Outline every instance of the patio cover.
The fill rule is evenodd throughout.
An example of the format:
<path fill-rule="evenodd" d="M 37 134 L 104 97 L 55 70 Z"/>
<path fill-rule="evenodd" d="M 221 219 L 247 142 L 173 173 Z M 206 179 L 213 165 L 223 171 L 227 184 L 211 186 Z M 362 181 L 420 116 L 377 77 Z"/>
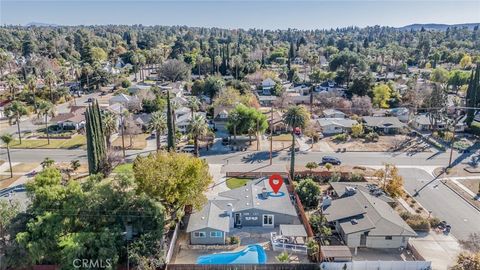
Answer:
<path fill-rule="evenodd" d="M 350 249 L 346 246 L 322 246 L 321 248 L 322 258 L 332 258 L 337 261 L 351 261 L 352 259 L 352 255 Z"/>
<path fill-rule="evenodd" d="M 305 229 L 303 225 L 289 225 L 281 224 L 280 227 L 280 234 L 284 236 L 291 237 L 306 237 L 308 236 Z"/>

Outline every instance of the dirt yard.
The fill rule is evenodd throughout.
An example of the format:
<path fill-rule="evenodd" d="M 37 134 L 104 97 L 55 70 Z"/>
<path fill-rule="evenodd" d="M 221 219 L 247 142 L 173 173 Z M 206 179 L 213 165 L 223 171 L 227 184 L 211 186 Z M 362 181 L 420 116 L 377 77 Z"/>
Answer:
<path fill-rule="evenodd" d="M 336 150 L 340 148 L 346 148 L 346 151 L 352 151 L 350 152 L 361 151 L 365 151 L 380 152 L 391 151 L 395 149 L 399 145 L 409 139 L 409 137 L 402 135 L 397 135 L 393 136 L 380 136 L 378 142 L 370 142 L 366 143 L 363 139 L 357 139 L 351 138 L 345 142 L 337 142 L 333 140 L 333 137 L 328 137 L 323 139 L 331 148 Z M 315 145 L 314 148 L 315 151 Z"/>

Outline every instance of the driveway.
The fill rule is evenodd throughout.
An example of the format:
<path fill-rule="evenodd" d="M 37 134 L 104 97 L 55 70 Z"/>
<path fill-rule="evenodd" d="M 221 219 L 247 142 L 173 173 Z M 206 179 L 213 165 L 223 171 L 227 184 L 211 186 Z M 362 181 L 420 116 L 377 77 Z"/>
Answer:
<path fill-rule="evenodd" d="M 408 243 L 413 246 L 420 254 L 426 261 L 432 261 L 432 268 L 441 270 L 446 269 L 453 265 L 455 261 L 457 256 L 462 250 L 456 239 L 450 235 L 439 234 L 433 232 L 420 234 L 417 238 L 411 238 Z"/>

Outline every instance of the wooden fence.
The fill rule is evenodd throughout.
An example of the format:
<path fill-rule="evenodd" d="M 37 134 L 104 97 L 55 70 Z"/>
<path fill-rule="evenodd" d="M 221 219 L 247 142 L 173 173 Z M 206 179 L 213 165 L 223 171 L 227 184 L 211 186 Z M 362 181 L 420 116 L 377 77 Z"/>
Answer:
<path fill-rule="evenodd" d="M 184 264 L 170 264 L 166 266 L 166 270 L 320 270 L 320 264 L 242 264 L 210 265 L 206 265 Z"/>

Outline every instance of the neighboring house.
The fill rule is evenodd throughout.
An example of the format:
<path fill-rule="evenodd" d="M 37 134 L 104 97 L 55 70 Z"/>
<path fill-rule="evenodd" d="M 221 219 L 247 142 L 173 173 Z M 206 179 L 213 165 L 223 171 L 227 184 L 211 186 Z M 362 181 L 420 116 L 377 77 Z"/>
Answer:
<path fill-rule="evenodd" d="M 52 118 L 50 121 L 51 122 L 55 123 L 63 129 L 67 129 L 78 130 L 84 127 L 85 125 L 85 117 L 86 107 L 80 106 L 73 106 L 70 108 L 70 112 L 66 113 L 61 113 Z"/>
<path fill-rule="evenodd" d="M 123 114 L 124 113 L 128 111 L 123 104 L 119 103 L 115 103 L 109 106 L 105 109 L 117 115 Z"/>
<path fill-rule="evenodd" d="M 269 123 L 269 128 L 271 123 L 271 125 L 273 134 L 285 133 L 288 132 L 288 126 L 284 123 L 283 118 L 283 113 L 279 111 L 274 111 L 273 114 L 273 118 L 270 112 L 267 112 L 263 113 L 267 116 L 267 120 Z"/>
<path fill-rule="evenodd" d="M 291 200 L 285 185 L 282 186 L 277 194 L 274 194 L 266 178 L 249 181 L 245 186 L 220 193 L 212 199 L 200 210 L 191 214 L 188 221 L 187 231 L 190 235 L 190 244 L 224 244 L 229 232 L 234 228 L 251 227 L 267 227 L 271 228 L 276 227 L 282 224 L 301 224 L 298 218 L 296 210 Z"/>
<path fill-rule="evenodd" d="M 321 132 L 325 135 L 330 135 L 343 133 L 350 132 L 352 127 L 354 124 L 358 124 L 358 122 L 354 120 L 342 118 L 321 118 L 317 119 L 317 124 Z"/>
<path fill-rule="evenodd" d="M 409 120 L 409 109 L 404 107 L 399 107 L 397 108 L 393 108 L 387 111 L 389 115 L 397 117 L 401 122 L 407 123 Z"/>
<path fill-rule="evenodd" d="M 329 81 L 326 81 L 317 86 L 315 89 L 316 92 L 338 92 L 343 93 L 346 89 L 342 87 L 335 82 L 331 80 L 327 80 Z"/>
<path fill-rule="evenodd" d="M 175 122 L 178 131 L 185 134 L 191 121 L 191 114 L 190 112 L 182 115 L 178 117 L 177 118 Z M 195 115 L 201 115 L 205 117 L 206 120 L 206 114 L 203 112 L 195 112 Z"/>
<path fill-rule="evenodd" d="M 128 88 L 128 92 L 130 95 L 134 95 L 138 93 L 141 90 L 149 90 L 151 87 L 151 85 L 141 84 L 137 84 L 133 85 Z"/>
<path fill-rule="evenodd" d="M 397 134 L 403 129 L 407 126 L 396 117 L 378 117 L 366 116 L 362 118 L 364 123 L 367 127 L 371 128 L 377 132 L 385 134 Z"/>
<path fill-rule="evenodd" d="M 300 93 L 294 92 L 289 92 L 291 93 L 287 93 L 286 100 L 290 103 L 297 105 L 302 104 L 309 104 L 310 102 L 310 96 L 308 95 L 301 95 Z"/>
<path fill-rule="evenodd" d="M 417 130 L 422 131 L 430 131 L 435 129 L 436 130 L 442 130 L 446 128 L 446 123 L 443 121 L 437 121 L 436 125 L 431 123 L 433 122 L 432 121 L 427 114 L 420 114 L 415 116 L 412 122 L 412 126 Z"/>
<path fill-rule="evenodd" d="M 271 95 L 271 93 L 276 84 L 274 80 L 270 78 L 268 78 L 262 81 L 262 94 L 265 95 Z"/>
<path fill-rule="evenodd" d="M 270 107 L 277 99 L 277 97 L 275 96 L 258 96 L 258 99 L 261 106 Z"/>
<path fill-rule="evenodd" d="M 330 200 L 324 201 L 324 215 L 328 221 L 334 224 L 336 230 L 343 239 L 348 247 L 355 248 L 361 247 L 376 248 L 398 248 L 407 246 L 409 238 L 418 236 L 415 232 L 397 213 L 390 205 L 381 199 L 361 189 L 354 189 L 351 195 L 331 201 Z"/>
<path fill-rule="evenodd" d="M 128 108 L 130 102 L 134 102 L 138 100 L 138 97 L 126 95 L 122 93 L 121 94 L 113 96 L 113 97 L 109 99 L 109 105 L 118 104 L 116 103 L 123 105 L 123 107 Z"/>
<path fill-rule="evenodd" d="M 379 189 L 377 185 L 366 182 L 331 182 L 328 190 L 328 194 L 335 198 L 340 198 L 347 197 L 354 194 L 358 190 L 360 190 L 370 194 L 393 206 L 395 204 L 395 200 L 383 192 L 383 190 Z"/>
<path fill-rule="evenodd" d="M 148 124 L 149 124 L 151 118 L 151 114 L 145 113 L 141 113 L 143 114 L 136 114 L 133 116 L 133 120 L 134 120 L 136 124 L 144 130 L 145 130 L 148 128 Z"/>
<path fill-rule="evenodd" d="M 214 120 L 217 121 L 226 121 L 228 120 L 229 112 L 236 106 L 223 106 L 219 105 L 221 106 L 214 106 L 213 110 L 214 112 Z"/>
<path fill-rule="evenodd" d="M 346 114 L 338 110 L 332 109 L 324 109 L 323 112 L 324 118 L 346 118 Z"/>

